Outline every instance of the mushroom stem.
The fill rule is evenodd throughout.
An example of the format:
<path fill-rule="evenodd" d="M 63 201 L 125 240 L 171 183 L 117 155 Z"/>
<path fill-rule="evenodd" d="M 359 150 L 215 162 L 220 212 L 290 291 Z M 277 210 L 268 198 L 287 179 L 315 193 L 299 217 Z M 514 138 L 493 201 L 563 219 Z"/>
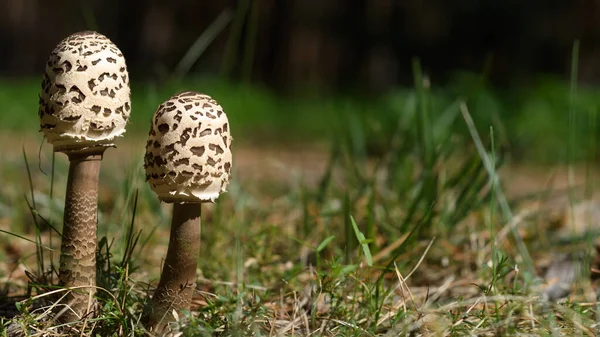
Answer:
<path fill-rule="evenodd" d="M 153 296 L 151 305 L 146 308 L 147 322 L 146 327 L 156 333 L 161 333 L 170 321 L 174 321 L 173 310 L 180 314 L 185 310 L 190 309 L 193 292 L 195 287 L 197 263 L 200 252 L 201 212 L 201 205 L 197 203 L 174 203 L 170 237 L 168 249 L 159 284 Z"/>
<path fill-rule="evenodd" d="M 76 320 L 87 313 L 93 306 L 89 299 L 95 294 L 96 278 L 97 219 L 98 184 L 102 155 L 105 149 L 100 149 L 91 153 L 72 152 L 67 153 L 70 163 L 66 194 L 60 261 L 59 276 L 62 285 L 69 288 L 75 288 L 66 297 L 66 302 L 72 310 L 65 311 L 58 319 L 63 322 L 68 322 Z"/>

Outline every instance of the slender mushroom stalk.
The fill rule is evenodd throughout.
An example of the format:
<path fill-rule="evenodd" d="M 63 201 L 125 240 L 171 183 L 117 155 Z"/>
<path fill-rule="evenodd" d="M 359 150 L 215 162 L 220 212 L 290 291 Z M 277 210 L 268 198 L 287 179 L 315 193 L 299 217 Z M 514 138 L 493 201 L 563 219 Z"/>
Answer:
<path fill-rule="evenodd" d="M 200 251 L 200 225 L 201 203 L 214 202 L 222 192 L 225 192 L 230 178 L 232 157 L 231 152 L 231 139 L 227 117 L 220 105 L 213 99 L 204 94 L 193 92 L 184 92 L 174 96 L 159 106 L 154 115 L 147 144 L 144 165 L 146 172 L 146 180 L 162 202 L 174 203 L 169 245 L 159 284 L 146 310 L 144 319 L 146 327 L 155 333 L 162 333 L 170 322 L 174 320 L 173 309 L 180 314 L 185 310 L 189 310 L 195 285 L 197 263 Z"/>
<path fill-rule="evenodd" d="M 55 152 L 62 152 L 68 156 L 70 163 L 66 194 L 59 272 L 61 285 L 73 289 L 66 298 L 70 309 L 58 318 L 64 322 L 73 321 L 88 313 L 91 308 L 88 298 L 95 293 L 96 277 L 97 219 L 98 183 L 101 159 L 106 148 L 114 146 L 114 139 L 124 134 L 130 111 L 130 95 L 129 80 L 125 60 L 121 52 L 107 37 L 93 31 L 84 31 L 69 36 L 60 42 L 50 54 L 43 78 L 38 111 L 42 131 Z"/>
<path fill-rule="evenodd" d="M 201 207 L 200 203 L 176 203 L 173 207 L 173 213 L 169 244 L 160 280 L 152 300 L 151 314 L 148 327 L 157 326 L 153 330 L 157 332 L 171 320 L 171 314 L 169 309 L 180 312 L 184 309 L 189 310 L 195 285 L 198 257 L 200 253 Z"/>

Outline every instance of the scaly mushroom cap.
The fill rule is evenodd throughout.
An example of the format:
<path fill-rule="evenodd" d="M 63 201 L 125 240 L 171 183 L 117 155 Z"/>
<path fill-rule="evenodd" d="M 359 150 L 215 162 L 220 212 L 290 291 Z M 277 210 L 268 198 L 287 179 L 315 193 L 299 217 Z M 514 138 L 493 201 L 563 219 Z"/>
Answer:
<path fill-rule="evenodd" d="M 49 143 L 53 144 L 55 151 L 63 152 L 83 150 L 98 147 L 114 146 L 113 140 L 124 133 L 131 109 L 129 80 L 125 60 L 120 50 L 106 37 L 93 31 L 84 31 L 69 36 L 60 42 L 49 56 L 42 82 L 38 114 L 40 118 L 41 129 Z"/>
<path fill-rule="evenodd" d="M 146 179 L 154 192 L 158 195 L 159 199 L 165 202 L 191 203 L 214 202 L 221 192 L 225 192 L 230 178 L 232 160 L 230 131 L 227 117 L 222 108 L 216 101 L 207 95 L 194 92 L 185 92 L 173 96 L 158 107 L 153 118 L 146 147 L 145 163 Z"/>

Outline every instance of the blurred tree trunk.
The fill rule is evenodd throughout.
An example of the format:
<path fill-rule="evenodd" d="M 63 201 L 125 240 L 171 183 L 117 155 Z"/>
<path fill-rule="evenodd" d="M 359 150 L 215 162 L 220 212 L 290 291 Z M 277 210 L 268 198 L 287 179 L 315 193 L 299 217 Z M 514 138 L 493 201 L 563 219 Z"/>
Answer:
<path fill-rule="evenodd" d="M 262 61 L 259 66 L 263 75 L 264 80 L 272 86 L 276 88 L 282 88 L 285 84 L 287 78 L 285 70 L 285 65 L 281 56 L 287 48 L 290 37 L 291 18 L 292 0 L 284 1 L 272 0 L 274 1 L 266 1 L 265 10 L 267 22 L 263 25 L 267 28 L 262 34 L 263 40 L 259 34 L 260 43 L 258 48 L 259 58 Z"/>
<path fill-rule="evenodd" d="M 397 59 L 393 51 L 388 42 L 393 40 L 391 23 L 393 10 L 395 5 L 393 0 L 370 0 L 366 12 L 367 27 L 371 44 L 369 47 L 366 63 L 366 72 L 368 89 L 373 92 L 380 92 L 394 85 L 397 81 L 397 74 L 398 70 Z"/>
<path fill-rule="evenodd" d="M 141 72 L 148 67 L 148 55 L 143 55 L 144 52 L 141 47 L 140 39 L 142 35 L 142 31 L 145 27 L 142 24 L 147 12 L 156 6 L 156 1 L 133 0 L 119 1 L 116 24 L 118 34 L 115 40 L 123 54 L 126 56 L 128 69 L 130 73 L 135 74 Z"/>
<path fill-rule="evenodd" d="M 36 45 L 37 39 L 39 12 L 38 0 L 3 0 L 5 8 L 1 8 L 0 21 L 3 22 L 1 41 L 2 45 L 3 55 L 1 60 L 7 75 L 15 76 L 23 73 L 28 74 L 33 73 L 39 66 L 36 64 L 38 51 L 30 45 Z"/>
<path fill-rule="evenodd" d="M 341 60 L 340 74 L 338 82 L 338 87 L 347 89 L 351 87 L 353 82 L 357 81 L 361 82 L 365 80 L 365 73 L 364 66 L 366 63 L 368 52 L 371 45 L 368 33 L 366 11 L 367 13 L 367 0 L 351 0 L 347 2 L 350 6 L 345 6 L 338 23 L 340 31 L 342 31 L 342 27 L 346 27 L 343 38 L 342 49 L 342 55 L 345 55 Z"/>

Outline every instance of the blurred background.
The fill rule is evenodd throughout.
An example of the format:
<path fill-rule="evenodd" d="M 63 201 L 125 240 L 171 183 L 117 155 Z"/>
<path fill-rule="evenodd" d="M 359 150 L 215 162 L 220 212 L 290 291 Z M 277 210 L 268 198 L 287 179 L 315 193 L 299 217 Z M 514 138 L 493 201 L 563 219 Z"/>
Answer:
<path fill-rule="evenodd" d="M 98 30 L 111 38 L 125 53 L 134 78 L 144 80 L 160 80 L 171 74 L 195 40 L 214 25 L 209 39 L 215 39 L 189 70 L 204 75 L 221 76 L 264 84 L 276 90 L 317 88 L 332 92 L 352 89 L 377 93 L 397 86 L 412 84 L 411 58 L 420 57 L 427 72 L 435 83 L 443 84 L 452 79 L 453 71 L 464 70 L 486 74 L 493 84 L 508 85 L 541 74 L 568 75 L 571 46 L 576 38 L 581 40 L 580 64 L 582 80 L 593 82 L 600 73 L 599 51 L 600 33 L 598 2 L 591 0 L 561 1 L 502 1 L 436 0 L 414 1 L 374 0 L 353 1 L 277 0 L 200 1 L 173 0 L 168 2 L 155 0 L 114 1 L 65 1 L 61 6 L 42 0 L 4 0 L 0 19 L 2 31 L 0 39 L 4 51 L 0 57 L 0 73 L 5 76 L 36 76 L 41 72 L 47 55 L 60 40 L 73 32 L 84 29 Z"/>
<path fill-rule="evenodd" d="M 278 140 L 328 138 L 327 133 L 341 116 L 355 115 L 366 138 L 368 150 L 377 153 L 379 145 L 389 140 L 399 115 L 403 115 L 415 88 L 415 66 L 419 66 L 433 103 L 431 113 L 434 119 L 457 99 L 467 101 L 478 127 L 496 126 L 500 139 L 516 158 L 548 162 L 564 161 L 568 152 L 562 144 L 568 130 L 565 125 L 572 122 L 575 129 L 588 127 L 600 100 L 593 89 L 600 74 L 600 3 L 592 0 L 560 1 L 496 1 L 444 0 L 404 1 L 384 0 L 342 1 L 286 0 L 192 1 L 186 0 L 64 1 L 61 6 L 42 0 L 2 0 L 0 15 L 0 75 L 4 80 L 4 97 L 22 97 L 23 110 L 14 103 L 0 113 L 0 122 L 17 130 L 23 123 L 14 115 L 27 114 L 35 120 L 36 99 L 28 98 L 39 80 L 48 54 L 61 39 L 74 32 L 86 29 L 96 30 L 106 35 L 118 45 L 126 56 L 134 90 L 133 128 L 146 129 L 146 122 L 135 122 L 149 117 L 156 105 L 180 88 L 204 91 L 219 98 L 234 120 L 239 119 L 242 134 L 260 131 Z M 568 121 L 569 110 L 580 112 L 580 118 Z"/>
<path fill-rule="evenodd" d="M 600 174 L 596 164 L 599 152 L 598 108 L 600 104 L 600 0 L 543 1 L 539 0 L 227 0 L 213 1 L 183 0 L 0 0 L 0 183 L 0 230 L 40 237 L 51 246 L 58 242 L 50 228 L 61 223 L 68 168 L 67 156 L 54 153 L 39 131 L 38 96 L 47 56 L 62 39 L 81 30 L 95 30 L 107 36 L 123 51 L 131 77 L 132 109 L 127 132 L 104 157 L 100 179 L 99 234 L 109 262 L 108 244 L 115 256 L 128 256 L 134 226 L 144 230 L 134 260 L 136 266 L 150 266 L 155 280 L 162 257 L 167 243 L 171 211 L 159 202 L 144 180 L 143 156 L 150 119 L 158 105 L 177 92 L 192 90 L 207 93 L 222 105 L 232 126 L 234 162 L 232 183 L 216 205 L 203 205 L 202 249 L 208 252 L 200 265 L 204 278 L 237 283 L 245 272 L 247 284 L 265 285 L 274 296 L 296 296 L 312 276 L 294 285 L 297 270 L 278 267 L 291 261 L 296 269 L 314 252 L 318 271 L 320 254 L 327 260 L 343 256 L 345 265 L 358 261 L 361 248 L 373 252 L 376 265 L 389 262 L 403 272 L 421 266 L 411 281 L 422 286 L 423 304 L 440 295 L 463 297 L 463 292 L 446 292 L 448 276 L 486 273 L 484 278 L 467 277 L 469 293 L 478 293 L 506 276 L 510 297 L 525 295 L 521 312 L 532 312 L 529 293 L 516 289 L 521 272 L 542 260 L 536 254 L 525 269 L 499 256 L 495 242 L 510 256 L 522 256 L 527 265 L 527 251 L 555 252 L 554 231 L 578 216 L 566 212 L 581 198 L 592 199 Z M 17 268 L 23 256 L 35 267 L 34 246 L 0 235 L 0 279 Z M 465 318 L 470 309 L 457 309 L 457 324 L 497 331 L 514 314 L 516 306 L 499 304 L 492 320 L 474 310 L 480 325 Z M 371 322 L 370 307 L 391 308 L 389 320 L 405 319 L 398 307 L 376 302 L 359 303 L 352 300 L 339 322 Z M 578 306 L 550 316 L 546 303 L 536 325 L 553 332 L 564 313 L 581 311 Z M 336 261 L 323 284 L 337 287 L 338 279 L 354 280 L 348 268 Z M 215 327 L 224 325 L 219 316 L 236 323 L 240 298 L 229 300 L 232 316 L 222 315 L 222 304 L 214 305 Z M 123 289 L 120 275 L 105 289 Z M 9 276 L 25 289 L 27 276 Z M 357 289 L 362 289 L 363 267 L 357 270 Z M 38 257 L 38 276 L 45 272 L 41 252 Z M 504 261 L 492 269 L 488 256 Z M 429 287 L 437 284 L 442 291 L 432 294 Z M 600 209 L 596 200 L 589 208 L 590 212 Z M 339 303 L 349 298 L 342 288 Z M 424 322 L 420 309 L 414 322 Z M 513 326 L 530 326 L 528 319 Z M 577 327 L 590 325 L 577 318 Z M 500 316 L 498 307 L 510 311 Z M 352 313 L 366 311 L 365 318 Z"/>

